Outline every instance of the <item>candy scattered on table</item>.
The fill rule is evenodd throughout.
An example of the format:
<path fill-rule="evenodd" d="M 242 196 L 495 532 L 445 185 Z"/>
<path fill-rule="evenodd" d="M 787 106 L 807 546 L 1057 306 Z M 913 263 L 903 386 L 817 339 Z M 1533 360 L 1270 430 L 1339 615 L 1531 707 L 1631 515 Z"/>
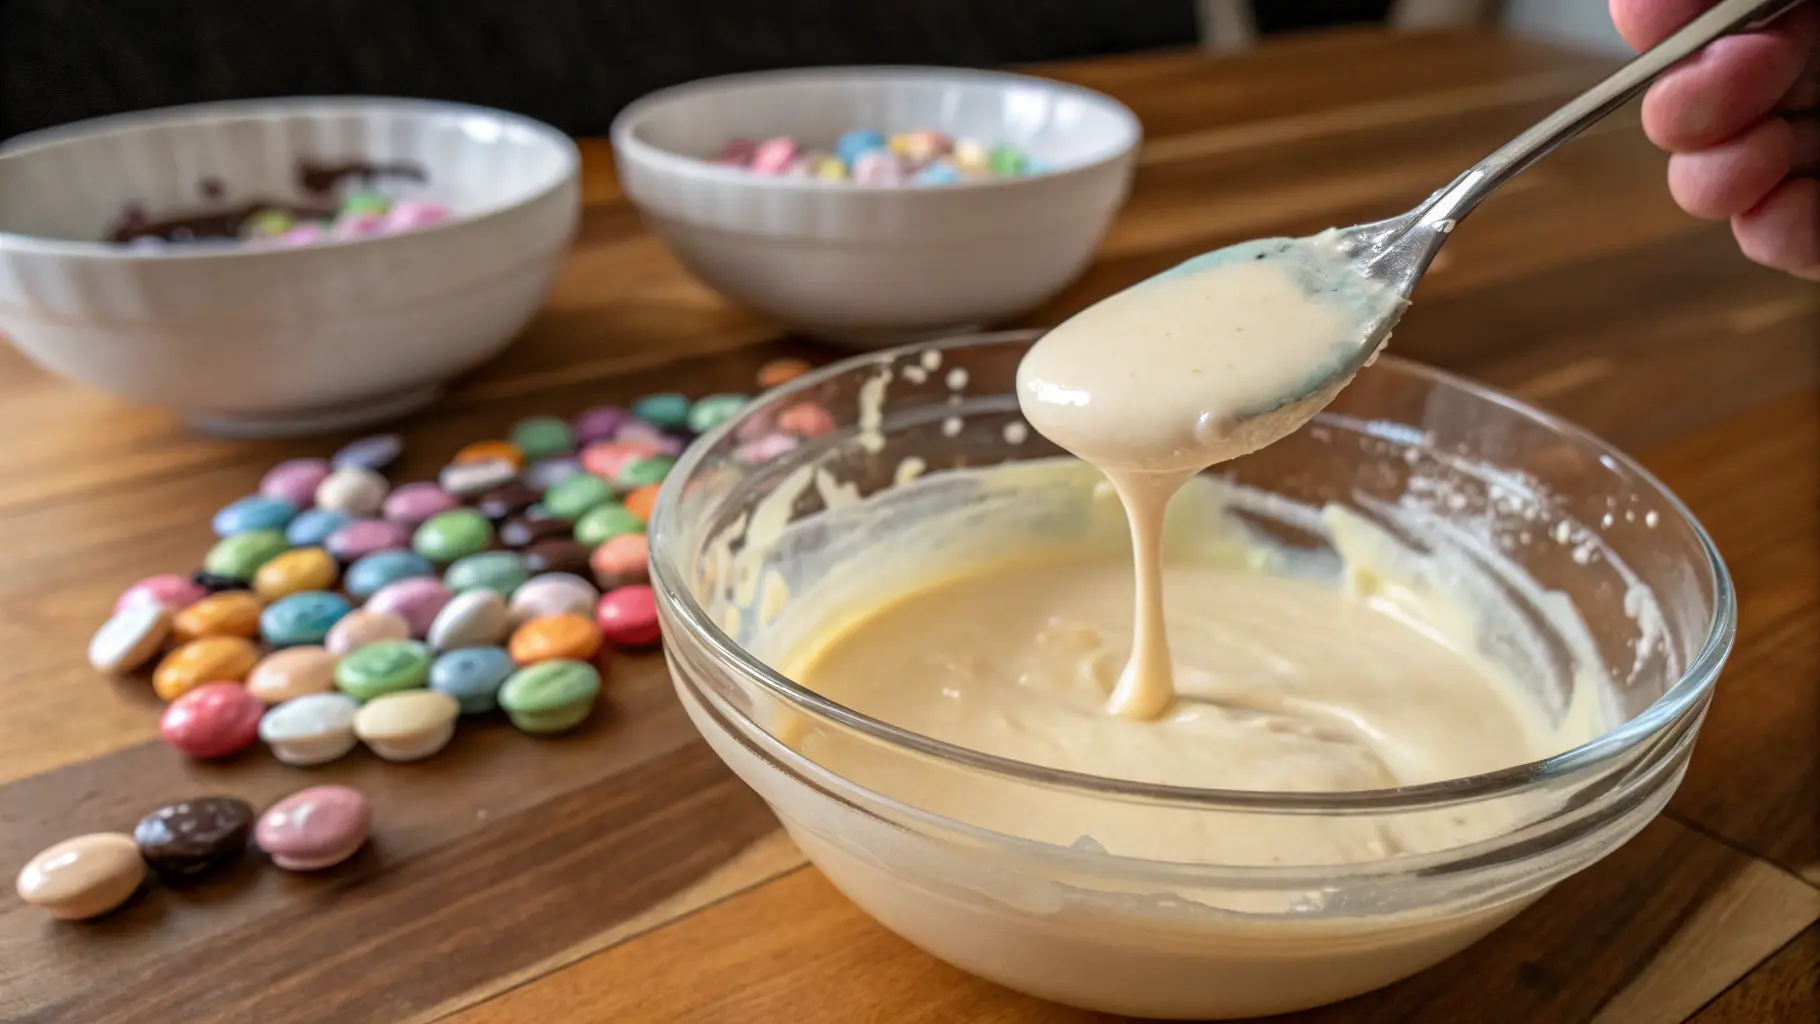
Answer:
<path fill-rule="evenodd" d="M 180 645 L 166 654 L 153 673 L 152 683 L 155 694 L 167 702 L 176 700 L 202 684 L 219 681 L 243 681 L 259 659 L 259 651 L 250 640 L 240 637 L 203 637 Z"/>
<path fill-rule="evenodd" d="M 40 907 L 59 919 L 80 920 L 95 917 L 113 910 L 132 896 L 145 878 L 147 867 L 132 836 L 122 833 L 105 832 L 78 836 L 55 844 L 33 857 L 17 875 L 16 892 L 25 903 Z"/>
<path fill-rule="evenodd" d="M 1008 143 L 990 145 L 979 139 L 952 136 L 926 128 L 889 135 L 870 129 L 855 129 L 842 135 L 829 147 L 817 147 L 785 135 L 760 141 L 738 137 L 727 142 L 711 162 L 767 177 L 801 178 L 875 185 L 931 185 L 1025 177 L 1048 171 L 1047 163 Z"/>
<path fill-rule="evenodd" d="M 143 817 L 134 829 L 133 836 L 141 857 L 155 871 L 168 877 L 189 877 L 217 869 L 239 858 L 245 853 L 256 818 L 253 808 L 243 800 L 229 796 L 208 796 L 166 805 Z"/>
<path fill-rule="evenodd" d="M 371 819 L 370 808 L 364 796 L 348 786 L 330 785 L 305 789 L 275 803 L 261 815 L 255 830 L 255 842 L 269 855 L 276 866 L 290 871 L 311 871 L 325 869 L 351 858 L 367 840 Z"/>
<path fill-rule="evenodd" d="M 448 651 L 462 648 L 492 646 L 501 642 L 512 628 L 511 617 L 505 601 L 499 592 L 485 588 L 474 588 L 457 593 L 439 612 L 427 633 L 428 644 L 434 651 Z"/>
<path fill-rule="evenodd" d="M 448 694 L 428 689 L 415 689 L 385 694 L 370 701 L 361 707 L 354 720 L 354 734 L 376 754 L 387 761 L 405 762 L 425 759 L 441 751 L 453 738 L 456 720 L 460 713 L 458 701 Z"/>
<path fill-rule="evenodd" d="M 253 638 L 259 636 L 261 616 L 266 604 L 251 591 L 231 590 L 211 594 L 178 611 L 171 619 L 171 639 L 179 645 L 208 636 L 235 636 Z"/>
<path fill-rule="evenodd" d="M 252 745 L 257 738 L 259 723 L 266 706 L 237 682 L 207 682 L 189 689 L 169 704 L 160 719 L 160 731 L 167 743 L 193 758 L 208 759 L 227 757 Z"/>
<path fill-rule="evenodd" d="M 497 694 L 502 685 L 519 668 L 507 651 L 497 646 L 481 646 L 449 651 L 438 656 L 432 665 L 428 685 L 431 690 L 447 694 L 456 700 L 463 714 L 484 714 L 497 708 Z"/>
<path fill-rule="evenodd" d="M 267 705 L 276 705 L 310 694 L 330 692 L 334 689 L 334 674 L 339 658 L 324 646 L 302 645 L 273 651 L 256 664 L 244 682 L 248 692 Z"/>
<path fill-rule="evenodd" d="M 655 644 L 661 637 L 654 593 L 649 585 L 635 584 L 619 587 L 603 595 L 596 612 L 596 622 L 606 640 L 623 647 L 639 648 Z"/>
<path fill-rule="evenodd" d="M 269 710 L 259 722 L 259 739 L 266 743 L 277 761 L 294 766 L 312 766 L 336 760 L 353 750 L 358 742 L 354 728 L 355 718 L 361 706 L 359 701 L 339 691 L 300 694 Z"/>
<path fill-rule="evenodd" d="M 110 673 L 130 672 L 147 663 L 160 652 L 171 631 L 172 615 L 161 603 L 141 602 L 118 611 L 97 630 L 90 642 L 87 653 L 90 664 L 99 671 Z"/>
<path fill-rule="evenodd" d="M 558 659 L 540 662 L 515 672 L 504 684 L 498 694 L 498 705 L 504 709 L 515 726 L 526 733 L 543 734 L 563 732 L 579 726 L 590 714 L 601 687 L 600 673 L 593 665 L 580 660 Z"/>

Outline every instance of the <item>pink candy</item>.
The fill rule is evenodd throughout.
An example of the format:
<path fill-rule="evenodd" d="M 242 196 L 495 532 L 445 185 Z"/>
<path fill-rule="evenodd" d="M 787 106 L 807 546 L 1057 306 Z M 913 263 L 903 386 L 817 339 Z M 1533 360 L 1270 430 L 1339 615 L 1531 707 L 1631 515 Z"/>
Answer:
<path fill-rule="evenodd" d="M 640 445 L 648 449 L 650 453 L 675 456 L 681 453 L 683 446 L 678 439 L 665 433 L 657 427 L 639 420 L 633 420 L 622 425 L 615 433 L 614 440 L 624 443 Z"/>
<path fill-rule="evenodd" d="M 390 612 L 398 615 L 406 621 L 414 638 L 422 639 L 426 636 L 436 616 L 454 595 L 437 579 L 429 577 L 415 577 L 395 581 L 384 586 L 370 596 L 363 607 L 365 611 L 377 613 Z"/>
<path fill-rule="evenodd" d="M 262 495 L 287 501 L 300 510 L 313 507 L 316 490 L 331 471 L 331 466 L 327 459 L 307 458 L 290 460 L 280 463 L 267 472 L 261 482 L 259 490 Z"/>
<path fill-rule="evenodd" d="M 201 759 L 225 757 L 248 747 L 257 739 L 258 727 L 265 705 L 238 682 L 212 682 L 196 687 L 175 700 L 165 710 L 160 720 L 160 731 L 166 741 L 189 756 Z"/>
<path fill-rule="evenodd" d="M 459 500 L 436 484 L 428 482 L 407 483 L 391 491 L 383 506 L 383 514 L 386 519 L 410 527 L 414 527 L 442 512 L 452 510 L 460 505 Z"/>
<path fill-rule="evenodd" d="M 161 605 L 171 612 L 175 613 L 207 596 L 209 591 L 186 576 L 173 573 L 166 573 L 145 578 L 128 587 L 117 599 L 114 610 L 117 613 L 131 606 L 148 603 Z"/>
<path fill-rule="evenodd" d="M 627 410 L 616 406 L 604 405 L 590 408 L 575 418 L 572 427 L 577 443 L 584 446 L 597 441 L 611 439 L 631 417 Z"/>
<path fill-rule="evenodd" d="M 330 785 L 308 788 L 278 801 L 261 815 L 254 834 L 255 841 L 272 859 L 275 865 L 286 870 L 307 871 L 330 867 L 351 857 L 366 841 L 371 823 L 371 811 L 366 799 L 357 791 L 347 786 Z"/>
<path fill-rule="evenodd" d="M 778 433 L 769 433 L 744 442 L 736 449 L 736 457 L 745 464 L 754 465 L 765 462 L 789 452 L 797 446 L 798 440 L 790 435 Z"/>
<path fill-rule="evenodd" d="M 606 640 L 619 646 L 632 648 L 649 646 L 659 641 L 661 634 L 654 592 L 650 586 L 641 584 L 618 587 L 603 596 L 596 610 L 596 621 Z"/>
<path fill-rule="evenodd" d="M 402 523 L 386 520 L 358 520 L 338 529 L 325 540 L 324 546 L 331 555 L 345 563 L 354 561 L 368 554 L 383 550 L 409 547 L 413 528 Z"/>
<path fill-rule="evenodd" d="M 752 171 L 761 175 L 780 176 L 790 171 L 796 160 L 800 148 L 794 139 L 786 137 L 776 137 L 759 144 L 753 151 L 749 166 Z"/>
<path fill-rule="evenodd" d="M 397 203 L 384 215 L 381 230 L 388 232 L 409 231 L 433 226 L 448 220 L 452 213 L 447 207 L 437 203 L 424 201 L 402 201 Z"/>
<path fill-rule="evenodd" d="M 853 180 L 862 184 L 893 185 L 902 182 L 902 173 L 898 160 L 888 151 L 878 150 L 861 154 L 854 162 L 853 171 Z"/>

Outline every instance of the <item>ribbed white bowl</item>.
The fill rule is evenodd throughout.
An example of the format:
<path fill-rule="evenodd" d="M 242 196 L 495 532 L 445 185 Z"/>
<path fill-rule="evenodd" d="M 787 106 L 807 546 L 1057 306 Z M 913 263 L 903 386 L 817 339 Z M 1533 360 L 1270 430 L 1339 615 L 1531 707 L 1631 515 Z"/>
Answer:
<path fill-rule="evenodd" d="M 652 227 L 694 274 L 732 299 L 808 332 L 868 347 L 1000 321 L 1041 304 L 1081 274 L 1127 193 L 1141 131 L 1136 117 L 1117 101 L 1087 89 L 1031 76 L 944 68 L 859 67 L 803 69 L 728 76 L 681 85 L 638 100 L 616 118 L 611 135 L 624 189 Z M 1048 162 L 1052 171 L 1024 178 L 928 186 L 889 187 L 765 177 L 708 162 L 728 139 L 786 135 L 823 147 L 851 128 L 872 128 L 889 133 L 929 127 L 989 144 L 1010 143 Z"/>
<path fill-rule="evenodd" d="M 35 364 L 127 399 L 176 408 L 203 430 L 251 435 L 295 434 L 342 428 L 397 414 L 433 399 L 449 379 L 503 349 L 536 311 L 574 233 L 579 211 L 579 159 L 574 143 L 547 125 L 503 112 L 454 104 L 391 99 L 351 98 L 236 102 L 185 107 L 98 119 L 23 136 L 0 148 L 0 328 Z M 387 179 L 385 190 L 402 198 L 433 198 L 455 209 L 454 219 L 424 230 L 289 249 L 221 245 L 132 249 L 99 242 L 125 205 L 135 202 L 149 212 L 196 207 L 199 181 L 218 178 L 229 202 L 254 196 L 301 200 L 296 164 L 304 159 L 321 163 L 410 161 L 427 170 L 424 186 Z"/>

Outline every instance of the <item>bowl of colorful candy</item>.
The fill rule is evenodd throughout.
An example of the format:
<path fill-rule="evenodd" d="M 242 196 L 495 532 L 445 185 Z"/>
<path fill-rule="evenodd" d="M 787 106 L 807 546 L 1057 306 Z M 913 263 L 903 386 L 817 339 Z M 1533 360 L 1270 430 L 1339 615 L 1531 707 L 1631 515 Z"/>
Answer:
<path fill-rule="evenodd" d="M 551 127 L 509 113 L 457 104 L 377 98 L 262 100 L 208 104 L 96 119 L 22 136 L 0 147 L 0 330 L 35 364 L 129 400 L 175 408 L 196 427 L 218 433 L 273 436 L 339 429 L 399 414 L 434 399 L 450 379 L 502 350 L 537 310 L 573 235 L 579 212 L 579 159 L 574 143 Z"/>
<path fill-rule="evenodd" d="M 1007 320 L 1053 297 L 1084 270 L 1128 190 L 1141 129 L 1135 115 L 1115 100 L 1085 88 L 1019 74 L 941 68 L 862 67 L 801 69 L 725 76 L 663 90 L 629 105 L 613 124 L 612 139 L 624 190 L 689 271 L 731 299 L 808 333 L 866 347 Z"/>

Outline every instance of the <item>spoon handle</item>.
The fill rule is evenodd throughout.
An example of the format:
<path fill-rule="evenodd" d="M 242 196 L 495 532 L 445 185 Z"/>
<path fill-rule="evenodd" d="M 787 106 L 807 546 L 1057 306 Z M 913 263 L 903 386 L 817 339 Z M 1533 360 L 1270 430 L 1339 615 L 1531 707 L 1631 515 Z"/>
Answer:
<path fill-rule="evenodd" d="M 1720 37 L 1762 27 L 1806 0 L 1723 0 L 1656 45 L 1490 154 L 1435 196 L 1422 211 L 1418 223 L 1424 225 L 1461 219 L 1489 194 L 1529 166 L 1636 95 L 1670 68 Z"/>

